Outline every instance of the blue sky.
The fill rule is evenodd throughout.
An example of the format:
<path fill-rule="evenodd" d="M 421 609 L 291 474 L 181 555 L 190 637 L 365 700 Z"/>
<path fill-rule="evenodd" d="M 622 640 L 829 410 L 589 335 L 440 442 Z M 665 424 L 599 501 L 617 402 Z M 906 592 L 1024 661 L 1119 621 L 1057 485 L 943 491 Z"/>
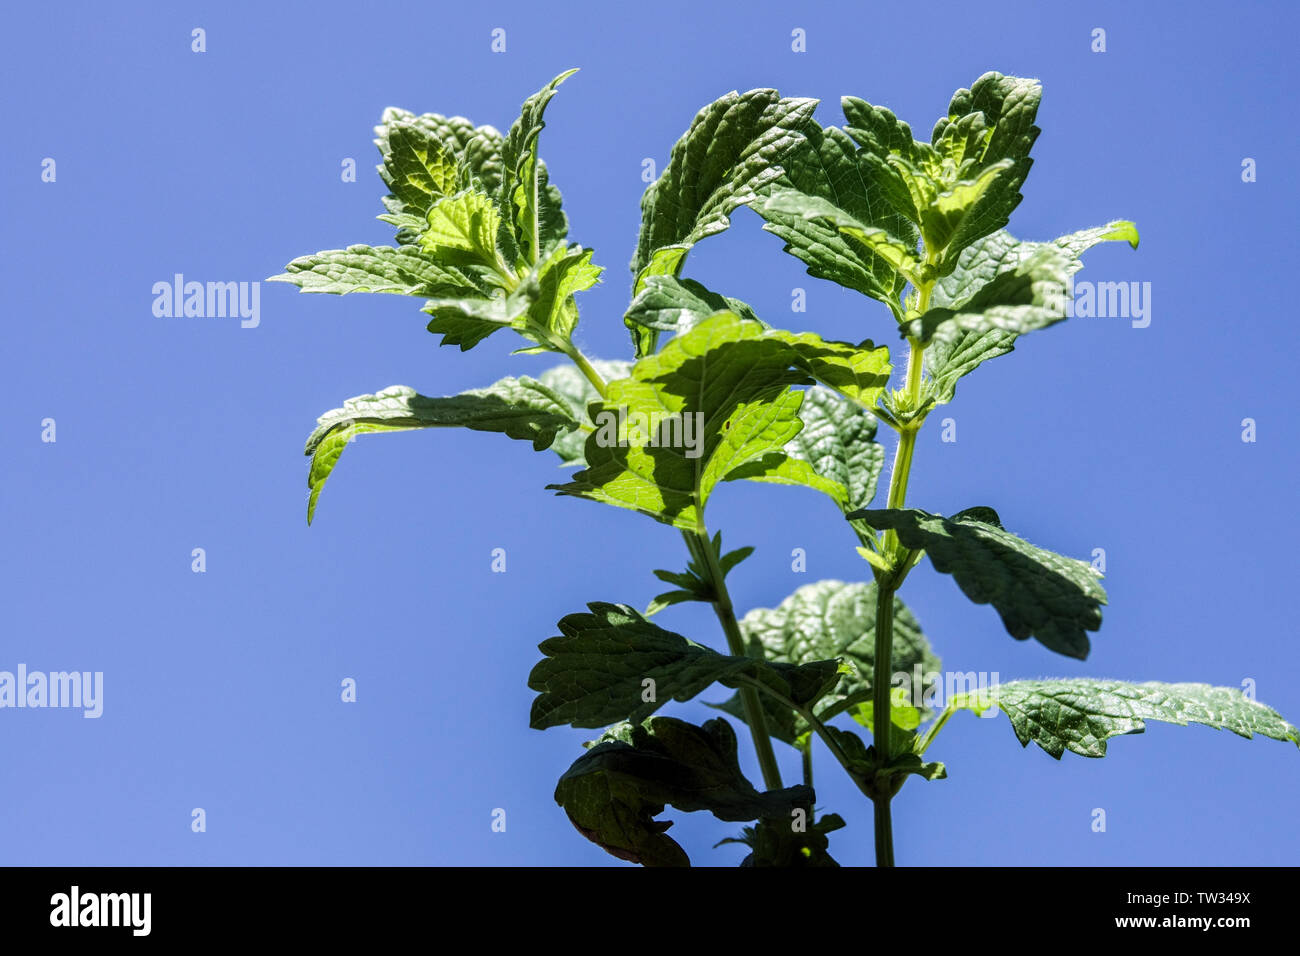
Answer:
<path fill-rule="evenodd" d="M 584 297 L 579 339 L 589 355 L 627 357 L 623 324 L 645 156 L 660 165 L 698 108 L 725 92 L 763 86 L 821 99 L 820 120 L 835 124 L 842 93 L 886 105 L 926 133 L 954 90 L 989 70 L 1042 78 L 1041 138 L 1012 232 L 1037 240 L 1123 217 L 1139 223 L 1142 246 L 1094 249 L 1079 279 L 1151 282 L 1151 325 L 1081 317 L 1037 335 L 965 380 L 951 409 L 958 441 L 922 432 L 908 501 L 939 513 L 984 503 L 1035 544 L 1083 558 L 1104 547 L 1110 605 L 1086 663 L 1008 637 L 991 608 L 969 605 L 951 581 L 922 565 L 904 591 L 948 669 L 1015 677 L 1089 676 L 1256 685 L 1258 698 L 1300 719 L 1293 597 L 1296 330 L 1291 295 L 1295 237 L 1294 10 L 1284 4 L 932 4 L 922 24 L 902 5 L 823 3 L 794 14 L 788 4 L 361 5 L 323 4 L 21 4 L 6 15 L 5 149 L 0 153 L 7 308 L 0 480 L 0 669 L 103 671 L 104 716 L 93 721 L 72 710 L 0 710 L 0 864 L 622 864 L 572 831 L 550 793 L 589 731 L 529 729 L 527 675 L 556 620 L 595 599 L 643 606 L 659 589 L 650 569 L 684 564 L 680 536 L 646 517 L 548 493 L 556 459 L 499 435 L 451 431 L 365 438 L 346 454 L 308 529 L 302 443 L 320 412 L 393 383 L 443 395 L 554 364 L 548 357 L 511 357 L 501 336 L 469 353 L 438 348 L 415 301 L 393 296 L 300 296 L 290 285 L 262 285 L 259 323 L 153 315 L 156 281 L 262 281 L 299 254 L 356 243 L 388 243 L 370 130 L 385 106 L 462 115 L 506 129 L 525 97 L 567 66 L 582 67 L 550 105 L 541 151 L 565 197 L 572 239 L 595 248 L 605 282 Z M 1294 813 L 1300 754 L 1282 743 L 1166 724 L 1112 742 L 1105 761 L 1022 750 L 1006 722 L 958 715 L 933 749 L 950 779 L 906 786 L 894 806 L 900 864 L 1294 864 L 1300 854 Z M 868 577 L 833 506 L 808 490 L 737 483 L 722 487 L 708 514 L 729 544 L 758 550 L 730 579 L 739 608 L 772 606 L 803 583 Z M 768 321 L 839 338 L 895 341 L 883 307 L 812 277 L 743 209 L 728 232 L 697 247 L 686 274 L 752 304 Z M 872 862 L 870 808 L 818 750 L 818 803 L 848 820 L 831 849 L 846 864 Z M 737 826 L 679 813 L 673 832 L 700 865 L 734 865 L 744 851 L 710 846 Z M 706 607 L 666 611 L 660 622 L 706 644 L 722 645 Z M 666 711 L 696 721 L 713 714 L 693 703 Z M 490 572 L 491 549 L 506 548 L 507 573 Z M 358 702 L 340 702 L 340 681 L 356 679 Z M 793 288 L 807 289 L 807 313 L 790 312 Z M 807 550 L 807 573 L 791 572 L 791 549 Z M 807 53 L 790 51 L 792 29 L 806 30 Z M 206 29 L 206 53 L 191 52 L 192 28 Z M 1241 181 L 1243 158 L 1257 161 L 1258 182 Z M 191 572 L 192 549 L 206 549 L 206 573 Z M 488 48 L 495 27 L 506 29 L 506 53 Z M 339 164 L 350 156 L 359 181 L 342 183 Z M 1106 53 L 1089 50 L 1095 27 L 1106 29 Z M 206 811 L 206 833 L 191 832 L 192 809 Z M 493 809 L 507 810 L 506 832 L 491 832 Z M 1106 809 L 1107 832 L 1092 832 L 1093 809 Z M 1256 420 L 1257 441 L 1242 442 L 1242 419 Z M 57 442 L 40 440 L 45 418 L 56 420 Z"/>

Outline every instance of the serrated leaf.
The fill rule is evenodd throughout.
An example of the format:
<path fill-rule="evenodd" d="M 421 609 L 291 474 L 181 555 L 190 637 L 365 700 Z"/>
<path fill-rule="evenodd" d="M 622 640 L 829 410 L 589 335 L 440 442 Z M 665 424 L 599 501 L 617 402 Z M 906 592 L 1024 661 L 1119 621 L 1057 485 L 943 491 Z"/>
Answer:
<path fill-rule="evenodd" d="M 447 117 L 436 114 L 415 115 L 405 110 L 389 107 L 375 128 L 375 141 L 384 159 L 378 170 L 391 193 L 383 199 L 389 214 L 379 218 L 399 227 L 398 242 L 411 243 L 424 227 L 429 208 L 436 199 L 474 183 L 490 195 L 496 195 L 501 179 L 500 147 L 502 136 L 491 126 L 476 126 L 463 116 Z M 456 171 L 455 188 L 446 188 L 450 181 L 444 164 L 454 162 Z"/>
<path fill-rule="evenodd" d="M 426 428 L 460 426 L 475 430 L 501 432 L 512 438 L 532 441 L 535 450 L 548 448 L 559 434 L 579 428 L 566 401 L 542 383 L 527 377 L 507 377 L 486 388 L 468 391 L 452 397 L 429 398 L 403 386 L 394 386 L 372 395 L 363 395 L 347 400 L 343 407 L 324 413 L 305 445 L 305 454 L 311 457 L 308 479 L 309 492 L 308 523 L 312 522 L 318 498 L 344 449 L 359 434 L 400 431 Z"/>
<path fill-rule="evenodd" d="M 415 124 L 398 123 L 386 126 L 384 164 L 379 167 L 381 176 L 390 190 L 390 201 L 386 203 L 391 212 L 407 212 L 423 218 L 436 200 L 453 194 L 468 185 L 468 173 L 455 149 L 444 145 L 429 129 Z"/>
<path fill-rule="evenodd" d="M 872 408 L 888 383 L 891 372 L 888 349 L 867 339 L 857 345 L 824 339 L 812 332 L 796 333 L 781 329 L 769 329 L 763 337 L 783 342 L 791 351 L 790 364 L 864 409 Z"/>
<path fill-rule="evenodd" d="M 969 310 L 969 303 L 1002 275 L 1014 271 L 1048 249 L 1065 255 L 1065 273 L 1068 278 L 1083 267 L 1082 253 L 1102 241 L 1126 241 L 1135 249 L 1140 238 L 1133 222 L 1115 221 L 1105 225 L 1060 237 L 1048 243 L 1019 241 L 1003 230 L 978 241 L 962 252 L 952 273 L 935 283 L 930 304 L 934 309 L 946 309 L 952 314 Z M 926 349 L 925 364 L 930 377 L 926 387 L 937 404 L 953 400 L 957 381 L 986 361 L 1012 351 L 1018 334 L 1008 329 L 992 327 L 978 331 L 958 331 L 953 337 L 932 342 Z"/>
<path fill-rule="evenodd" d="M 977 178 L 999 164 L 1006 164 L 1006 170 L 994 176 L 955 229 L 946 244 L 946 259 L 951 265 L 959 252 L 975 241 L 1006 226 L 1010 215 L 1022 199 L 1020 190 L 1031 167 L 1030 151 L 1041 130 L 1034 123 L 1043 90 L 1036 79 L 1014 77 L 991 72 L 983 74 L 969 89 L 957 90 L 950 103 L 947 117 L 936 123 L 931 142 L 937 145 L 943 142 L 951 124 L 968 124 L 962 136 L 963 151 L 960 155 L 965 178 Z M 972 114 L 980 114 L 978 124 L 970 126 Z M 957 157 L 951 153 L 946 159 L 951 163 Z"/>
<path fill-rule="evenodd" d="M 801 140 L 783 160 L 783 174 L 751 207 L 767 221 L 764 229 L 785 240 L 785 251 L 802 260 L 811 276 L 832 281 L 894 306 L 906 281 L 886 259 L 851 239 L 825 218 L 807 216 L 794 197 L 803 196 L 817 209 L 836 209 L 844 218 L 869 229 L 881 229 L 905 248 L 914 248 L 918 237 L 915 225 L 895 205 L 907 198 L 896 173 L 885 160 L 892 150 L 906 148 L 910 156 L 911 131 L 886 110 L 879 110 L 847 97 L 842 101 L 848 116 L 872 127 L 869 133 L 851 128 L 849 132 L 859 136 L 860 147 L 842 130 L 808 121 L 801 130 Z"/>
<path fill-rule="evenodd" d="M 1237 689 L 1195 683 L 1127 682 L 1086 678 L 1073 679 L 1012 681 L 991 689 L 991 702 L 1007 714 L 1022 746 L 1032 741 L 1058 760 L 1066 749 L 1087 757 L 1105 757 L 1109 737 L 1144 732 L 1146 719 L 1186 726 L 1195 723 L 1230 731 L 1248 739 L 1256 734 L 1300 745 L 1300 730 L 1284 720 L 1277 712 L 1249 698 Z M 978 712 L 988 705 L 987 701 L 965 704 Z"/>
<path fill-rule="evenodd" d="M 1000 273 L 957 308 L 931 308 L 923 315 L 905 324 L 903 328 L 905 335 L 925 343 L 936 340 L 952 345 L 967 334 L 1000 331 L 1019 336 L 1054 324 L 1066 319 L 1065 297 L 1069 275 L 1070 258 L 1064 252 L 1049 247 L 1041 249 L 1031 257 Z"/>
<path fill-rule="evenodd" d="M 1086 659 L 1090 646 L 1086 632 L 1100 629 L 1101 607 L 1107 596 L 1090 564 L 1038 548 L 1004 530 L 993 509 L 981 508 L 959 513 L 949 518 L 917 510 L 862 510 L 850 514 L 876 529 L 893 529 L 905 548 L 925 551 L 938 572 L 951 574 L 965 595 L 976 604 L 993 604 L 1009 634 L 1020 641 L 1032 636 L 1049 649 L 1070 657 Z"/>
<path fill-rule="evenodd" d="M 558 243 L 553 246 L 546 259 L 535 267 L 509 293 L 498 289 L 491 298 L 432 299 L 421 310 L 432 315 L 428 331 L 443 335 L 441 345 L 459 345 L 462 350 L 468 350 L 494 332 L 509 327 L 531 341 L 538 343 L 538 350 L 557 351 L 570 337 L 577 321 L 577 312 L 569 302 L 569 297 L 594 285 L 604 269 L 590 263 L 592 251 L 581 246 Z"/>
<path fill-rule="evenodd" d="M 801 469 L 786 465 L 757 467 L 751 477 L 743 468 L 735 476 L 776 483 L 803 485 L 828 495 L 844 513 L 870 505 L 885 458 L 884 447 L 874 441 L 878 426 L 875 416 L 819 385 L 806 391 L 799 413 L 804 428 L 784 447 L 790 462 L 808 465 Z M 865 536 L 870 531 L 859 522 L 854 522 L 855 529 Z"/>
<path fill-rule="evenodd" d="M 464 295 L 486 295 L 489 289 L 472 274 L 454 266 L 440 264 L 429 259 L 418 246 L 410 245 L 397 248 L 354 245 L 342 250 L 327 250 L 295 259 L 286 266 L 286 272 L 267 280 L 292 283 L 305 292 L 344 294 L 356 292 L 385 293 L 429 297 Z"/>
<path fill-rule="evenodd" d="M 559 492 L 635 510 L 687 531 L 699 528 L 705 504 L 716 484 L 741 467 L 762 459 L 776 466 L 785 460 L 783 448 L 803 426 L 796 415 L 803 396 L 787 386 L 808 383 L 802 374 L 789 368 L 790 347 L 776 339 L 765 337 L 763 326 L 730 313 L 719 313 L 669 342 L 660 353 L 639 359 L 628 378 L 609 383 L 606 398 L 593 408 L 596 430 L 588 437 L 584 452 L 588 467 L 567 484 L 550 487 Z"/>
<path fill-rule="evenodd" d="M 813 712 L 824 721 L 860 702 L 869 702 L 872 694 L 871 678 L 874 672 L 874 638 L 877 595 L 875 583 L 847 583 L 836 580 L 825 580 L 801 587 L 774 608 L 753 609 L 739 621 L 752 655 L 760 652 L 772 663 L 798 664 L 805 661 L 841 658 L 853 665 L 820 700 Z M 926 713 L 922 700 L 911 701 L 912 675 L 918 667 L 923 678 L 938 671 L 940 663 L 912 613 L 901 600 L 895 597 L 891 663 L 893 674 L 908 674 L 907 699 Z M 791 745 L 806 728 L 793 712 L 763 696 L 771 735 Z M 738 695 L 719 707 L 744 720 Z"/>
<path fill-rule="evenodd" d="M 510 210 L 513 245 L 522 261 L 527 264 L 537 263 L 551 243 L 563 239 L 567 231 L 567 222 L 560 208 L 559 191 L 549 186 L 545 169 L 538 157 L 538 137 L 545 124 L 543 119 L 546 108 L 561 83 L 578 70 L 571 69 L 562 73 L 523 103 L 519 117 L 507 133 L 500 148 L 503 171 L 500 198 L 501 209 Z"/>
<path fill-rule="evenodd" d="M 539 729 L 566 724 L 578 727 L 600 727 L 622 719 L 635 723 L 648 717 L 670 700 L 688 701 L 717 681 L 732 687 L 760 681 L 799 701 L 816 699 L 817 693 L 836 677 L 838 662 L 829 660 L 805 663 L 799 666 L 724 655 L 657 626 L 628 606 L 596 602 L 588 605 L 590 613 L 569 614 L 559 622 L 561 634 L 538 645 L 545 656 L 531 671 L 528 686 L 539 693 L 531 709 L 530 726 Z"/>
<path fill-rule="evenodd" d="M 743 302 L 711 291 L 695 280 L 678 278 L 672 275 L 652 275 L 645 278 L 641 290 L 634 298 L 625 314 L 625 323 L 659 331 L 667 331 L 681 334 L 689 330 L 702 319 L 721 311 L 730 311 L 746 319 L 760 321 L 750 306 Z"/>
<path fill-rule="evenodd" d="M 571 765 L 557 785 L 555 797 L 577 829 L 614 856 L 648 866 L 689 866 L 689 858 L 679 845 L 664 833 L 672 823 L 653 819 L 670 805 L 685 812 L 708 811 L 720 820 L 736 822 L 767 818 L 789 820 L 794 807 L 811 807 L 815 795 L 803 785 L 761 794 L 744 776 L 739 766 L 735 733 L 725 721 L 717 717 L 698 727 L 673 718 L 655 717 L 640 726 L 627 727 L 612 738 L 604 738 Z"/>
<path fill-rule="evenodd" d="M 696 242 L 728 228 L 732 211 L 756 197 L 758 192 L 780 174 L 782 157 L 801 139 L 800 129 L 809 121 L 816 106 L 816 100 L 780 97 L 774 89 L 755 89 L 742 94 L 732 91 L 699 111 L 686 132 L 674 145 L 667 165 L 658 179 L 647 187 L 641 202 L 642 220 L 636 251 L 630 264 L 634 280 L 633 295 L 640 292 L 647 275 L 680 273 L 687 253 Z M 654 339 L 654 332 L 633 328 L 639 350 Z"/>
<path fill-rule="evenodd" d="M 454 264 L 469 261 L 491 266 L 497 263 L 496 237 L 500 219 L 496 206 L 490 196 L 477 188 L 471 187 L 453 195 L 438 199 L 430 206 L 426 218 L 426 226 L 419 238 L 419 244 L 425 255 L 435 260 L 444 259 Z"/>

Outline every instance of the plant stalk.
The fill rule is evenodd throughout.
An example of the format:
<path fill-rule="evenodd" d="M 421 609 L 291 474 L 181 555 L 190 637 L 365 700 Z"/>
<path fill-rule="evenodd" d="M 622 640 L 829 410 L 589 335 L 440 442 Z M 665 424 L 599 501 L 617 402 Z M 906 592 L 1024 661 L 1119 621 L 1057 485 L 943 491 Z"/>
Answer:
<path fill-rule="evenodd" d="M 706 530 L 684 533 L 688 546 L 694 556 L 706 566 L 715 593 L 713 607 L 725 634 L 730 653 L 734 656 L 748 656 L 724 577 Z M 739 692 L 766 790 L 784 789 L 779 769 L 771 743 L 761 699 L 755 687 L 741 685 Z"/>
<path fill-rule="evenodd" d="M 895 595 L 907 570 L 906 552 L 899 548 L 896 531 L 887 530 L 880 552 L 894 565 L 890 572 L 876 574 L 877 592 L 872 688 L 873 696 L 873 738 L 877 759 L 883 762 L 892 758 L 892 644 Z M 887 500 L 887 508 L 894 510 L 904 508 L 908 483 L 920 420 L 905 420 L 899 431 L 899 442 L 894 461 Z M 894 863 L 892 832 L 891 794 L 881 793 L 873 798 L 876 865 L 892 867 Z M 924 346 L 917 339 L 909 338 L 909 353 L 905 389 L 907 406 L 914 410 L 919 403 L 922 381 Z M 928 305 L 930 287 L 921 289 L 921 311 Z"/>

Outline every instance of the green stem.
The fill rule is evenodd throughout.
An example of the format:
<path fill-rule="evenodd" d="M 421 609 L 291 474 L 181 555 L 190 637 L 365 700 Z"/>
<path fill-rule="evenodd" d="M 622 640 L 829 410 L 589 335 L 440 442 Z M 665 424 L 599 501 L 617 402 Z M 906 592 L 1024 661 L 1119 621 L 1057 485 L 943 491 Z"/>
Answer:
<path fill-rule="evenodd" d="M 747 656 L 745 645 L 721 568 L 706 530 L 683 532 L 692 553 L 707 569 L 714 592 L 713 607 L 725 634 L 730 653 L 734 656 Z M 766 789 L 779 791 L 783 785 L 766 723 L 765 713 L 757 691 L 751 686 L 741 686 L 740 693 L 747 723 L 749 727 Z"/>
<path fill-rule="evenodd" d="M 890 800 L 887 796 L 875 801 L 874 827 L 875 831 L 876 861 L 878 867 L 891 867 L 895 866 L 892 839 L 892 820 Z"/>
<path fill-rule="evenodd" d="M 893 756 L 891 735 L 892 723 L 891 690 L 893 610 L 895 592 L 881 575 L 877 583 L 873 680 L 873 735 L 877 760 L 883 764 Z M 893 866 L 892 828 L 890 806 L 892 795 L 880 792 L 873 799 L 875 814 L 875 845 L 877 866 Z"/>
<path fill-rule="evenodd" d="M 607 384 L 588 359 L 572 342 L 567 342 L 564 351 L 595 389 L 602 399 L 607 397 Z"/>
<path fill-rule="evenodd" d="M 880 550 L 891 569 L 876 575 L 877 597 L 872 685 L 874 745 L 878 760 L 884 762 L 893 758 L 891 688 L 893 620 L 895 595 L 909 569 L 911 554 L 900 547 L 895 530 L 887 530 Z M 904 508 L 917 434 L 923 419 L 910 418 L 902 421 L 887 499 L 887 509 Z M 881 793 L 873 797 L 875 846 L 877 866 L 892 867 L 894 863 L 892 831 L 891 794 Z M 924 345 L 910 336 L 905 389 L 905 407 L 913 412 L 919 405 L 923 375 Z M 932 283 L 920 287 L 919 310 L 922 314 L 928 307 Z"/>

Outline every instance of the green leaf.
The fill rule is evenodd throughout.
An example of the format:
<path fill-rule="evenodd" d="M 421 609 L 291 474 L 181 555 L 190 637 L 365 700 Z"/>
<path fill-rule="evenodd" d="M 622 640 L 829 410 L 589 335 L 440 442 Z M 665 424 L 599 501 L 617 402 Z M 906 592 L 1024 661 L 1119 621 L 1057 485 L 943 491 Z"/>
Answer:
<path fill-rule="evenodd" d="M 1091 647 L 1086 632 L 1099 630 L 1101 620 L 1100 606 L 1107 601 L 1097 573 L 1087 563 L 1035 547 L 1003 529 L 996 513 L 990 508 L 974 508 L 948 518 L 918 510 L 861 510 L 849 515 L 863 520 L 874 529 L 893 529 L 906 549 L 925 550 L 937 571 L 952 575 L 966 596 L 976 604 L 993 604 L 1009 634 L 1020 641 L 1032 636 L 1054 652 L 1083 660 Z"/>
<path fill-rule="evenodd" d="M 735 731 L 719 717 L 698 727 L 673 718 L 655 717 L 640 726 L 623 726 L 602 738 L 571 766 L 558 783 L 554 796 L 577 829 L 614 856 L 648 866 L 690 866 L 686 852 L 665 833 L 672 823 L 653 819 L 669 805 L 685 812 L 708 811 L 720 820 L 736 822 L 759 819 L 790 820 L 793 809 L 812 806 L 813 792 L 803 785 L 764 793 L 757 791 L 739 769 Z"/>
<path fill-rule="evenodd" d="M 391 192 L 385 204 L 392 213 L 407 213 L 423 219 L 436 200 L 453 194 L 468 185 L 468 170 L 462 165 L 460 151 L 451 145 L 445 146 L 431 130 L 416 124 L 396 123 L 385 127 L 381 150 L 384 154 L 384 163 L 379 168 L 380 174 Z"/>
<path fill-rule="evenodd" d="M 791 352 L 790 364 L 865 409 L 870 409 L 885 389 L 891 373 L 888 349 L 866 340 L 857 345 L 835 341 L 825 341 L 812 332 L 795 333 L 779 329 L 770 329 L 763 336 L 787 344 Z"/>
<path fill-rule="evenodd" d="M 354 245 L 342 250 L 327 250 L 295 259 L 286 266 L 286 272 L 268 279 L 295 284 L 304 292 L 343 294 L 356 292 L 385 293 L 429 297 L 464 295 L 484 296 L 489 292 L 477 277 L 454 266 L 440 264 L 423 255 L 419 247 L 410 245 L 397 248 Z"/>
<path fill-rule="evenodd" d="M 811 700 L 835 678 L 839 662 L 827 660 L 795 666 L 750 658 L 723 655 L 651 623 L 630 607 L 599 602 L 589 604 L 590 613 L 569 614 L 558 623 L 562 634 L 538 645 L 545 656 L 531 671 L 528 686 L 539 693 L 531 709 L 530 726 L 539 729 L 566 724 L 578 727 L 600 727 L 622 719 L 639 723 L 670 700 L 689 701 L 716 681 L 731 687 L 760 682 L 798 700 Z"/>
<path fill-rule="evenodd" d="M 308 479 L 309 492 L 308 524 L 313 520 L 318 497 L 344 450 L 356 435 L 437 427 L 461 426 L 476 430 L 501 432 L 514 439 L 531 440 L 536 451 L 549 447 L 558 435 L 579 427 L 567 402 L 544 384 L 527 377 L 507 378 L 485 388 L 449 397 L 429 398 L 403 386 L 393 386 L 373 395 L 363 395 L 347 400 L 343 407 L 324 413 L 305 445 L 305 454 L 311 457 Z"/>
<path fill-rule="evenodd" d="M 1115 221 L 1103 226 L 1076 232 L 1046 243 L 1019 241 L 1004 231 L 997 232 L 973 244 L 962 253 L 953 272 L 935 283 L 930 303 L 933 309 L 944 309 L 949 315 L 971 311 L 970 302 L 980 295 L 987 297 L 986 289 L 1004 275 L 1010 274 L 1048 250 L 1066 255 L 1065 271 L 1067 278 L 1083 267 L 1082 253 L 1102 241 L 1126 241 L 1135 249 L 1140 238 L 1133 222 Z M 954 396 L 957 381 L 983 362 L 1012 351 L 1018 335 L 1015 331 L 990 325 L 987 329 L 967 331 L 956 329 L 955 335 L 930 342 L 925 354 L 928 394 L 939 404 L 950 402 Z"/>
<path fill-rule="evenodd" d="M 828 495 L 844 513 L 868 506 L 874 496 L 885 455 L 883 446 L 874 441 L 878 426 L 875 416 L 819 385 L 806 391 L 799 413 L 804 428 L 783 448 L 790 462 L 776 467 L 759 464 L 752 477 L 744 467 L 732 476 L 784 484 L 803 485 Z M 860 522 L 852 522 L 862 537 L 871 532 Z"/>
<path fill-rule="evenodd" d="M 661 331 L 672 331 L 683 334 L 708 317 L 727 310 L 766 329 L 764 338 L 779 340 L 790 348 L 789 363 L 866 408 L 871 407 L 887 385 L 891 370 L 888 349 L 866 340 L 858 345 L 824 340 L 812 332 L 800 333 L 768 328 L 745 303 L 710 291 L 698 282 L 673 276 L 650 276 L 625 315 L 629 323 Z"/>
<path fill-rule="evenodd" d="M 952 265 L 957 254 L 975 241 L 1006 226 L 1011 213 L 1022 199 L 1020 190 L 1033 162 L 1028 155 L 1041 130 L 1034 124 L 1042 93 L 1039 81 L 991 72 L 983 74 L 970 88 L 956 91 L 949 105 L 948 116 L 936 123 L 931 141 L 949 166 L 955 166 L 963 177 L 979 179 L 1002 163 L 1007 169 L 993 176 L 966 212 L 955 225 L 945 245 L 945 260 Z"/>
<path fill-rule="evenodd" d="M 458 345 L 463 350 L 468 350 L 499 329 L 512 328 L 544 350 L 557 351 L 568 341 L 577 322 L 577 313 L 568 298 L 595 285 L 603 269 L 590 263 L 592 251 L 578 245 L 554 244 L 547 258 L 524 277 L 511 292 L 498 291 L 492 298 L 431 299 L 422 310 L 434 316 L 427 326 L 430 332 L 443 335 L 441 345 Z"/>
<path fill-rule="evenodd" d="M 1237 689 L 1194 683 L 1127 682 L 1082 678 L 1078 679 L 1013 681 L 991 689 L 989 700 L 970 699 L 953 703 L 980 712 L 994 704 L 1007 714 L 1022 746 L 1032 741 L 1058 760 L 1066 749 L 1087 757 L 1105 757 L 1109 737 L 1144 732 L 1146 719 L 1186 726 L 1195 723 L 1230 731 L 1248 739 L 1256 734 L 1300 745 L 1300 730 L 1285 721 L 1277 712 L 1249 698 Z"/>
<path fill-rule="evenodd" d="M 609 383 L 606 398 L 594 409 L 596 429 L 587 439 L 584 456 L 589 466 L 569 483 L 550 487 L 559 492 L 635 510 L 687 531 L 697 529 L 713 487 L 741 467 L 762 459 L 775 467 L 786 460 L 782 450 L 803 426 L 797 416 L 802 394 L 787 387 L 808 380 L 789 368 L 790 348 L 778 339 L 765 337 L 763 326 L 730 313 L 721 313 L 699 323 L 691 331 L 670 341 L 660 353 L 639 359 L 628 378 Z"/>
<path fill-rule="evenodd" d="M 842 102 L 851 125 L 855 118 L 872 127 L 870 136 L 860 130 L 850 129 L 863 145 L 859 148 L 845 131 L 832 127 L 823 129 L 814 121 L 805 122 L 800 141 L 783 160 L 784 174 L 751 207 L 766 220 L 765 228 L 785 241 L 785 251 L 802 260 L 811 276 L 830 280 L 884 302 L 894 307 L 906 281 L 889 261 L 870 246 L 854 240 L 823 215 L 828 209 L 866 231 L 881 230 L 903 249 L 915 248 L 918 234 L 914 225 L 887 198 L 902 188 L 896 173 L 885 160 L 892 150 L 906 149 L 910 155 L 912 141 L 910 129 L 888 112 L 847 97 Z"/>
<path fill-rule="evenodd" d="M 377 168 L 391 193 L 383 201 L 389 213 L 379 218 L 399 227 L 398 242 L 410 243 L 424 227 L 429 207 L 438 199 L 475 183 L 491 196 L 496 194 L 501 180 L 500 133 L 491 126 L 475 126 L 463 117 L 446 117 L 436 114 L 415 115 L 405 110 L 388 108 L 374 132 L 384 162 Z"/>
<path fill-rule="evenodd" d="M 567 232 L 567 222 L 560 208 L 559 192 L 548 185 L 546 170 L 538 157 L 538 138 L 545 125 L 543 119 L 546 107 L 562 82 L 578 70 L 571 69 L 562 73 L 523 103 L 520 116 L 511 127 L 501 146 L 502 176 L 500 202 L 502 209 L 512 211 L 509 216 L 513 245 L 523 263 L 534 264 L 540 260 L 551 243 L 563 239 Z"/>
<path fill-rule="evenodd" d="M 496 237 L 499 224 L 498 211 L 491 197 L 477 188 L 471 187 L 453 195 L 438 199 L 429 209 L 426 219 L 426 226 L 419 238 L 420 247 L 428 257 L 457 264 L 468 262 L 491 266 L 497 265 Z"/>
<path fill-rule="evenodd" d="M 800 132 L 816 108 L 816 101 L 803 98 L 782 98 L 772 89 L 757 89 L 741 94 L 734 90 L 700 110 L 685 133 L 673 146 L 667 167 L 643 194 L 641 227 L 636 251 L 630 264 L 634 280 L 633 295 L 639 294 L 648 275 L 679 274 L 688 252 L 697 241 L 727 229 L 731 212 L 755 198 L 758 191 L 781 174 L 781 159 L 800 139 Z M 639 356 L 652 349 L 656 333 L 635 325 L 632 329 Z"/>
<path fill-rule="evenodd" d="M 752 308 L 742 301 L 717 294 L 692 279 L 680 279 L 672 275 L 647 275 L 640 291 L 634 298 L 625 314 L 625 322 L 630 327 L 634 325 L 653 330 L 685 333 L 701 320 L 720 311 L 729 311 L 747 319 L 759 321 Z"/>
<path fill-rule="evenodd" d="M 669 606 L 689 601 L 712 602 L 718 600 L 718 592 L 713 582 L 707 558 L 692 544 L 691 549 L 693 556 L 684 572 L 672 572 L 665 570 L 655 570 L 653 574 L 661 580 L 677 586 L 678 590 L 663 593 L 655 597 L 647 609 L 645 617 L 649 617 Z M 724 580 L 730 571 L 753 553 L 754 547 L 744 547 L 726 553 L 722 551 L 720 530 L 708 545 L 714 551 L 714 557 Z"/>
<path fill-rule="evenodd" d="M 925 343 L 938 340 L 951 345 L 969 333 L 980 334 L 991 331 L 1009 332 L 1017 336 L 1052 325 L 1066 319 L 1065 297 L 1069 275 L 1069 257 L 1063 252 L 1049 247 L 1041 249 L 1031 257 L 1000 273 L 958 308 L 933 308 L 904 326 L 904 334 Z"/>
<path fill-rule="evenodd" d="M 829 579 L 801 587 L 774 608 L 753 609 L 739 621 L 752 657 L 761 652 L 772 663 L 794 664 L 827 659 L 843 659 L 852 666 L 843 670 L 834 687 L 821 697 L 813 712 L 823 721 L 871 699 L 874 668 L 874 639 L 877 593 L 875 583 L 849 583 Z M 919 667 L 922 690 L 926 676 L 938 672 L 940 663 L 914 616 L 901 600 L 895 597 L 891 663 L 894 674 L 907 674 L 907 682 L 898 689 L 905 691 L 907 701 L 928 714 L 921 700 L 912 701 L 913 675 Z M 794 713 L 763 695 L 771 735 L 791 745 L 807 728 Z M 744 720 L 738 694 L 719 707 Z"/>

